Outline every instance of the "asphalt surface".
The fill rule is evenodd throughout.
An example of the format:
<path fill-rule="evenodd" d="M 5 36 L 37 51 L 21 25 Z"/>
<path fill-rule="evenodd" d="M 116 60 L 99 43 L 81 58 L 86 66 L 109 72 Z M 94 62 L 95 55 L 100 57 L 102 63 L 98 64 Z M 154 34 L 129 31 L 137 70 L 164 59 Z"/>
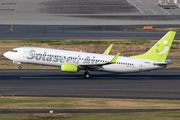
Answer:
<path fill-rule="evenodd" d="M 0 0 L 0 40 L 30 39 L 122 39 L 158 39 L 162 37 L 166 32 L 127 32 L 122 30 L 125 28 L 129 28 L 138 26 L 142 28 L 143 26 L 150 25 L 156 27 L 160 25 L 166 27 L 179 27 L 180 25 L 179 17 L 180 13 L 180 9 L 177 8 L 173 9 L 163 9 L 157 5 L 157 0 L 111 0 L 113 1 L 105 0 L 86 0 L 88 1 L 80 0 L 40 0 Z M 179 33 L 177 33 L 176 38 L 180 39 Z"/>
<path fill-rule="evenodd" d="M 76 74 L 61 72 L 58 70 L 0 70 L 0 96 L 18 96 L 55 97 L 77 97 L 110 98 L 115 98 L 150 99 L 180 99 L 180 70 L 173 70 L 166 69 L 164 70 L 160 70 L 152 72 L 139 73 L 123 74 L 119 74 L 100 72 L 90 72 L 91 78 L 87 79 L 83 78 L 83 71 Z"/>
<path fill-rule="evenodd" d="M 123 31 L 122 29 L 126 27 L 124 26 L 98 26 L 68 26 L 48 25 L 42 25 L 44 26 L 38 25 L 14 25 L 13 31 L 10 31 L 10 25 L 0 25 L 0 40 L 17 40 L 22 39 L 20 40 L 39 39 L 159 39 L 164 36 L 167 32 L 159 32 L 155 31 L 153 32 L 143 31 L 145 32 L 139 31 Z M 180 32 L 177 32 L 175 39 L 180 39 Z M 107 30 L 108 31 L 103 31 L 103 29 Z"/>
<path fill-rule="evenodd" d="M 135 6 L 134 6 L 127 1 L 125 0 L 120 0 L 122 1 L 116 0 L 111 1 L 107 0 L 71 0 L 62 1 L 56 0 L 50 0 L 52 1 L 48 1 L 40 2 L 39 5 L 39 9 L 37 9 L 43 13 L 58 14 L 99 14 L 116 13 L 125 13 L 138 12 L 138 11 Z"/>
<path fill-rule="evenodd" d="M 127 113 L 142 112 L 157 112 L 172 111 L 180 111 L 180 109 L 54 109 L 56 110 L 50 109 L 0 109 L 0 113 L 51 113 L 49 112 L 58 113 Z"/>
<path fill-rule="evenodd" d="M 180 13 L 180 9 L 177 8 L 173 9 L 163 9 L 157 5 L 158 0 L 110 0 L 112 1 L 106 0 L 85 0 L 87 1 L 81 0 L 0 0 L 0 24 L 11 25 L 69 25 L 152 25 L 167 24 L 171 25 L 176 24 L 180 24 L 179 17 Z M 15 3 L 13 4 L 4 4 L 6 3 Z"/>

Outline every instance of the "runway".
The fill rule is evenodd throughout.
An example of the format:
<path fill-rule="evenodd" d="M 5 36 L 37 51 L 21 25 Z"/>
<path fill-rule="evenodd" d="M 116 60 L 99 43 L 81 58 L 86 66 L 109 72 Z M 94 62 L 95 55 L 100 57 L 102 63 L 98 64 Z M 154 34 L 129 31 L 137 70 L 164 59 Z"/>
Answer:
<path fill-rule="evenodd" d="M 91 78 L 87 79 L 83 78 L 83 71 L 76 74 L 68 73 L 61 72 L 60 70 L 0 70 L 0 96 L 19 96 L 54 97 L 82 97 L 105 98 L 118 98 L 141 99 L 180 99 L 180 69 L 163 69 L 165 70 L 160 70 L 152 72 L 139 73 L 119 74 L 100 72 L 90 72 Z"/>
<path fill-rule="evenodd" d="M 126 27 L 124 26 L 68 26 L 48 25 L 43 25 L 45 26 L 37 25 L 14 25 L 14 27 L 13 31 L 10 31 L 10 25 L 0 25 L 0 40 L 18 40 L 41 39 L 159 39 L 164 36 L 167 32 L 163 32 L 151 31 L 152 32 L 146 31 L 127 31 L 121 30 Z M 177 32 L 175 39 L 180 39 L 180 32 Z M 103 31 L 103 27 L 106 30 L 108 31 Z"/>

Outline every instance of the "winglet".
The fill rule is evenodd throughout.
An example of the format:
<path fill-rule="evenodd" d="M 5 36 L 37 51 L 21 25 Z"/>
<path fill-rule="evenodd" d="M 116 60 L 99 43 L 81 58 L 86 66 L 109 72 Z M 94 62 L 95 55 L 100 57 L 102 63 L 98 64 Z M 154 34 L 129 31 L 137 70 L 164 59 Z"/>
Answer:
<path fill-rule="evenodd" d="M 113 45 L 112 43 L 104 52 L 103 54 L 106 55 L 108 55 Z"/>
<path fill-rule="evenodd" d="M 119 52 L 109 63 L 112 64 L 116 63 L 117 59 L 120 54 Z"/>

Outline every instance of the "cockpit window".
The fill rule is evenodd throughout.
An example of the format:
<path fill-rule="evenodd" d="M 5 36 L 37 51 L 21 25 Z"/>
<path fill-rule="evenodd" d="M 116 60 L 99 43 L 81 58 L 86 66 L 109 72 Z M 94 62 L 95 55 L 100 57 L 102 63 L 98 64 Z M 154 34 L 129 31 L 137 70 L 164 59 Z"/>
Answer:
<path fill-rule="evenodd" d="M 16 50 L 11 50 L 11 52 L 19 52 Z"/>

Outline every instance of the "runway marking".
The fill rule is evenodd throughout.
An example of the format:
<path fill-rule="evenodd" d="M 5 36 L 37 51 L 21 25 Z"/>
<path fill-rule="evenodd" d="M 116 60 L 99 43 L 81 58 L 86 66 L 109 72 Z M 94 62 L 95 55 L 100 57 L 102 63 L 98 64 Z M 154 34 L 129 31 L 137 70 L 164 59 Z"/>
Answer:
<path fill-rule="evenodd" d="M 166 10 L 161 7 L 160 8 L 165 11 L 169 16 L 170 14 L 170 13 L 166 11 Z"/>
<path fill-rule="evenodd" d="M 154 14 L 158 14 L 148 6 L 147 6 L 150 10 L 154 12 Z M 147 4 L 145 4 L 139 0 L 138 0 L 141 4 L 145 5 Z"/>
<path fill-rule="evenodd" d="M 154 5 L 158 5 L 157 4 L 149 0 L 148 1 L 153 3 Z"/>
<path fill-rule="evenodd" d="M 173 11 L 174 14 L 178 14 L 177 13 Z"/>
<path fill-rule="evenodd" d="M 18 77 L 21 79 L 55 79 L 60 78 L 64 79 L 65 78 L 65 79 L 70 78 L 76 78 L 78 77 Z M 115 78 L 134 78 L 139 79 L 137 78 L 141 79 L 139 78 L 143 79 L 141 78 L 146 79 L 147 78 L 148 79 L 151 77 L 112 77 Z M 113 78 L 111 77 L 99 77 L 102 78 Z M 100 78 L 98 77 L 92 77 L 95 78 Z"/>
<path fill-rule="evenodd" d="M 19 0 L 15 11 L 12 23 L 10 31 L 11 30 L 12 31 L 15 18 L 17 11 L 20 1 L 21 0 Z"/>
<path fill-rule="evenodd" d="M 147 7 L 155 13 L 153 14 L 157 14 L 154 10 L 149 7 Z"/>
<path fill-rule="evenodd" d="M 128 0 L 127 1 L 134 6 L 143 14 L 143 11 L 139 10 L 141 9 L 139 8 L 134 4 Z"/>
<path fill-rule="evenodd" d="M 144 5 L 146 5 L 144 3 L 139 0 L 138 1 Z"/>

